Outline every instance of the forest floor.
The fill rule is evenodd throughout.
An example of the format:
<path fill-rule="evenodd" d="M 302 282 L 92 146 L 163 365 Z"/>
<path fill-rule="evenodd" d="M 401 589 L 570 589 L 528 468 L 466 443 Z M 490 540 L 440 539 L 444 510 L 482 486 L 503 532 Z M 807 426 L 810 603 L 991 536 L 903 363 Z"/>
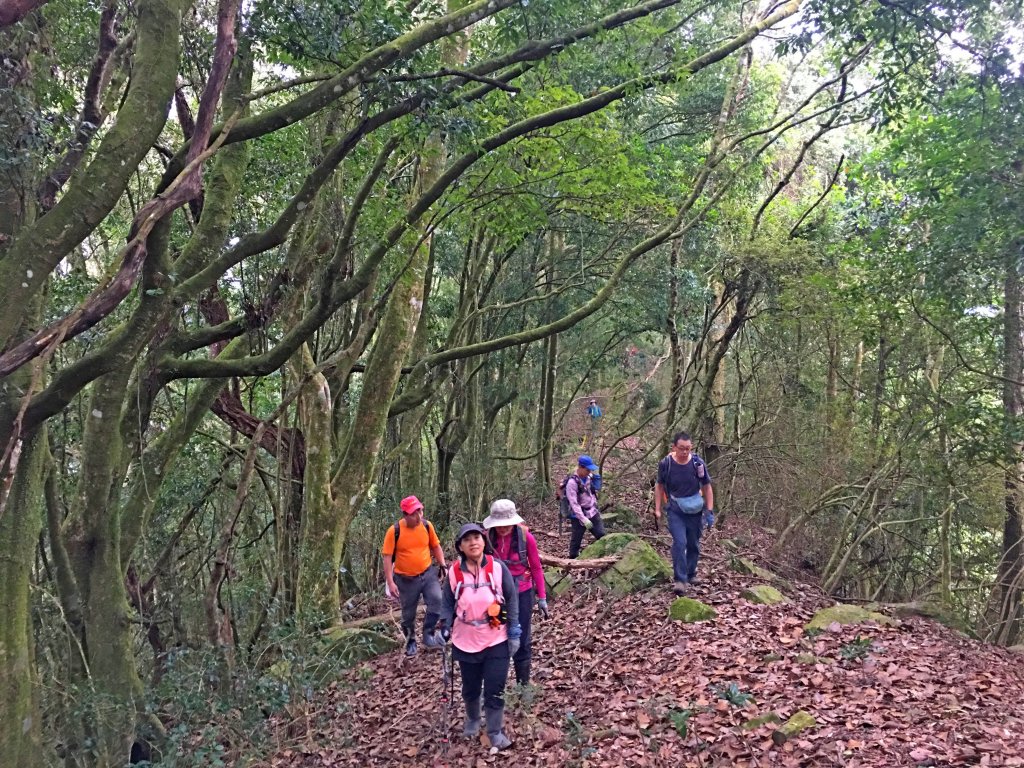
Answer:
<path fill-rule="evenodd" d="M 590 585 L 577 586 L 552 603 L 550 620 L 534 619 L 533 690 L 507 689 L 506 731 L 515 744 L 508 752 L 491 756 L 485 742 L 461 738 L 463 715 L 457 680 L 449 715 L 443 705 L 440 651 L 423 651 L 407 661 L 400 650 L 364 663 L 319 695 L 297 735 L 294 721 L 280 751 L 264 763 L 277 768 L 321 768 L 340 766 L 632 766 L 1024 766 L 1024 656 L 966 638 L 954 630 L 925 619 L 909 618 L 894 626 L 837 624 L 812 637 L 803 628 L 817 610 L 835 603 L 816 586 L 787 569 L 789 603 L 769 607 L 748 602 L 739 595 L 759 580 L 733 571 L 729 563 L 738 553 L 777 571 L 782 565 L 758 556 L 771 551 L 769 534 L 733 516 L 705 537 L 698 584 L 688 594 L 716 608 L 716 619 L 687 625 L 670 620 L 666 612 L 673 596 L 667 584 L 624 598 L 612 598 Z M 569 532 L 557 534 L 557 510 L 552 502 L 522 510 L 543 551 L 564 556 Z M 778 746 L 773 739 L 774 722 L 748 729 L 742 726 L 758 716 L 774 714 L 783 721 L 801 709 L 813 716 L 817 724 Z M 644 536 L 668 558 L 668 537 L 649 528 Z M 642 510 L 646 488 L 635 488 L 635 504 Z M 441 736 L 451 736 L 446 750 Z"/>

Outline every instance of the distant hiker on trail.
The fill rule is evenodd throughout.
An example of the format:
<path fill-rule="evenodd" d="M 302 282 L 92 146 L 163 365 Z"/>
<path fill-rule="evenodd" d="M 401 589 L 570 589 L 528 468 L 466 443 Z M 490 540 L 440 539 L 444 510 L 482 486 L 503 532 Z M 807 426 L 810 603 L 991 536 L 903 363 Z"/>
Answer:
<path fill-rule="evenodd" d="M 545 580 L 535 537 L 528 531 L 512 500 L 499 498 L 491 504 L 489 516 L 481 523 L 488 533 L 488 540 L 496 556 L 501 559 L 517 582 L 518 588 L 519 621 L 522 631 L 520 647 L 513 657 L 516 681 L 522 686 L 529 685 L 531 668 L 532 612 L 536 592 L 538 610 L 546 620 L 548 613 Z"/>
<path fill-rule="evenodd" d="M 443 636 L 452 640 L 454 660 L 459 662 L 466 713 L 463 735 L 472 738 L 478 734 L 481 723 L 481 703 L 491 746 L 502 750 L 512 745 L 503 731 L 504 711 L 504 690 L 511 658 L 520 648 L 519 602 L 514 579 L 509 570 L 490 552 L 484 528 L 474 522 L 461 527 L 456 540 L 456 557 L 448 570 L 443 589 Z"/>
<path fill-rule="evenodd" d="M 401 606 L 401 626 L 406 639 L 405 654 L 410 657 L 416 654 L 415 627 L 416 610 L 422 593 L 426 607 L 423 628 L 424 645 L 429 648 L 439 648 L 443 644 L 434 632 L 442 606 L 442 596 L 437 572 L 431 561 L 431 554 L 443 571 L 446 567 L 444 553 L 433 525 L 423 518 L 423 504 L 414 496 L 408 496 L 399 503 L 404 518 L 388 529 L 385 535 L 382 550 L 385 578 L 389 596 L 399 601 Z"/>
<path fill-rule="evenodd" d="M 591 397 L 586 412 L 589 418 L 588 433 L 583 442 L 584 448 L 588 443 L 592 444 L 598 432 L 598 424 L 603 414 L 602 410 L 595 399 Z"/>
<path fill-rule="evenodd" d="M 597 471 L 598 467 L 589 455 L 581 455 L 578 460 L 578 465 L 575 473 L 569 477 L 565 483 L 565 496 L 571 515 L 571 531 L 569 551 L 569 559 L 575 559 L 580 551 L 585 532 L 590 531 L 596 540 L 606 535 L 598 508 L 596 494 L 591 477 L 592 473 Z"/>
<path fill-rule="evenodd" d="M 692 440 L 687 432 L 678 432 L 673 439 L 672 451 L 659 463 L 654 497 L 655 517 L 660 520 L 663 501 L 668 507 L 668 527 L 673 538 L 672 551 L 674 579 L 673 589 L 677 594 L 684 593 L 687 584 L 697 583 L 697 567 L 700 553 L 699 544 L 703 526 L 711 527 L 714 522 L 714 494 L 707 466 L 701 458 L 692 453 Z"/>

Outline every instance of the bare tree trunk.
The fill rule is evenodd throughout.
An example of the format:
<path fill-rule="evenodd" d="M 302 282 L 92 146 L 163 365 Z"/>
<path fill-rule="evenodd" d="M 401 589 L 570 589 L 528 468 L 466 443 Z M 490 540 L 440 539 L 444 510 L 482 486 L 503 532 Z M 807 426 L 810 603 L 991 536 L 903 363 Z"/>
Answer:
<path fill-rule="evenodd" d="M 999 564 L 997 588 L 998 616 L 995 634 L 996 643 L 1011 644 L 1020 636 L 1022 619 L 1021 597 L 1024 590 L 1024 547 L 1021 540 L 1024 535 L 1024 442 L 1011 438 L 1007 448 L 1011 457 L 1005 470 L 1005 510 L 1002 557 Z M 1021 243 L 1015 243 L 1007 260 L 1004 287 L 1004 373 L 1003 406 L 1009 425 L 1017 424 L 1024 413 L 1024 389 L 1019 382 L 1024 378 L 1024 343 L 1022 339 L 1022 316 Z"/>
<path fill-rule="evenodd" d="M 880 434 L 882 417 L 882 405 L 885 395 L 887 380 L 887 367 L 888 357 L 892 349 L 886 330 L 889 324 L 886 318 L 879 316 L 879 329 L 880 333 L 877 351 L 877 363 L 876 378 L 872 405 L 871 428 L 872 443 L 876 443 Z"/>
<path fill-rule="evenodd" d="M 850 412 L 851 418 L 853 413 L 854 405 L 861 397 L 861 386 L 864 356 L 864 343 L 862 339 L 857 344 L 854 350 L 854 358 L 850 381 Z"/>
<path fill-rule="evenodd" d="M 542 415 L 542 429 L 543 439 L 541 447 L 543 472 L 539 479 L 543 485 L 545 493 L 552 488 L 553 432 L 554 404 L 554 394 L 557 378 L 557 368 L 558 334 L 553 334 L 545 340 L 546 351 L 545 374 L 545 396 Z"/>
<path fill-rule="evenodd" d="M 460 361 L 452 383 L 452 389 L 446 407 L 445 421 L 435 440 L 437 451 L 437 469 L 436 488 L 438 515 L 434 521 L 442 526 L 447 524 L 453 507 L 453 494 L 451 486 L 451 473 L 456 458 L 469 436 L 476 421 L 476 410 L 474 376 L 467 373 L 467 361 Z"/>
<path fill-rule="evenodd" d="M 682 392 L 683 378 L 685 367 L 683 348 L 680 341 L 677 317 L 681 310 L 679 298 L 678 271 L 679 254 L 681 249 L 681 240 L 675 240 L 672 244 L 670 250 L 669 301 L 667 320 L 667 327 L 672 365 L 671 369 L 670 390 L 666 413 L 666 433 L 671 434 L 674 430 L 679 411 L 679 403 Z"/>
<path fill-rule="evenodd" d="M 826 433 L 830 432 L 834 425 L 837 413 L 836 403 L 838 395 L 838 377 L 840 334 L 837 328 L 830 328 L 827 332 L 828 358 L 825 394 Z"/>

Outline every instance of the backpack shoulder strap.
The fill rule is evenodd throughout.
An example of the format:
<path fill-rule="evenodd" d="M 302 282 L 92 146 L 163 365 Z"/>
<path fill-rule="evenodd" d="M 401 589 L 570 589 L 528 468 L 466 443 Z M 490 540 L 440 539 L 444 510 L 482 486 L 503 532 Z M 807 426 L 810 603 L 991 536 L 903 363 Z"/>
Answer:
<path fill-rule="evenodd" d="M 519 524 L 516 528 L 514 532 L 517 538 L 517 547 L 520 564 L 529 568 L 527 546 L 527 534 L 528 528 L 523 524 Z"/>
<path fill-rule="evenodd" d="M 461 566 L 459 557 L 455 557 L 453 562 L 449 579 L 449 583 L 453 591 L 454 600 L 457 603 L 462 591 L 464 582 L 464 575 Z"/>
<path fill-rule="evenodd" d="M 660 477 L 663 473 L 667 478 L 671 473 L 673 461 L 670 455 L 667 455 L 659 461 L 659 467 L 658 478 L 660 481 Z"/>
<path fill-rule="evenodd" d="M 502 566 L 499 560 L 493 556 L 485 556 L 486 560 L 483 567 L 484 574 L 498 603 L 504 603 L 504 595 L 502 585 L 502 575 L 501 570 Z"/>
<path fill-rule="evenodd" d="M 398 551 L 398 546 L 397 548 L 400 532 L 400 522 L 395 522 L 394 527 L 394 538 L 393 561 L 397 557 Z"/>

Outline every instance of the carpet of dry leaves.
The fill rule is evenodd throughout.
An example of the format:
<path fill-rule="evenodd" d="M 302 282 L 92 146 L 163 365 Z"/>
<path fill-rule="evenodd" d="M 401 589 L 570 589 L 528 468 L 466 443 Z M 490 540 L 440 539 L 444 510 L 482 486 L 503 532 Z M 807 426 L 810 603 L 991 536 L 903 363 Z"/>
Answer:
<path fill-rule="evenodd" d="M 553 603 L 549 621 L 535 620 L 533 696 L 509 689 L 507 730 L 515 745 L 506 753 L 492 756 L 483 742 L 461 739 L 462 713 L 458 687 L 447 719 L 442 699 L 440 653 L 424 652 L 408 661 L 398 651 L 365 664 L 324 692 L 300 722 L 281 723 L 281 749 L 265 763 L 276 768 L 323 768 L 337 766 L 643 766 L 1024 766 L 1024 656 L 965 638 L 954 631 L 923 619 L 904 620 L 899 627 L 834 625 L 822 634 L 808 638 L 802 628 L 816 610 L 832 603 L 816 586 L 794 579 L 789 604 L 772 607 L 751 604 L 738 596 L 757 580 L 731 571 L 723 538 L 744 540 L 754 553 L 768 551 L 766 535 L 732 521 L 707 535 L 700 582 L 690 593 L 719 611 L 715 621 L 685 625 L 667 620 L 671 594 L 666 585 L 624 599 L 613 599 L 584 584 Z M 747 730 L 741 724 L 772 711 L 784 720 L 800 709 L 813 715 L 818 725 L 779 746 L 772 741 L 773 723 Z M 567 548 L 568 534 L 556 534 L 555 510 L 549 508 L 525 510 L 543 550 L 562 555 Z M 667 555 L 669 539 L 650 528 L 646 536 Z M 644 509 L 642 482 L 631 503 Z"/>

